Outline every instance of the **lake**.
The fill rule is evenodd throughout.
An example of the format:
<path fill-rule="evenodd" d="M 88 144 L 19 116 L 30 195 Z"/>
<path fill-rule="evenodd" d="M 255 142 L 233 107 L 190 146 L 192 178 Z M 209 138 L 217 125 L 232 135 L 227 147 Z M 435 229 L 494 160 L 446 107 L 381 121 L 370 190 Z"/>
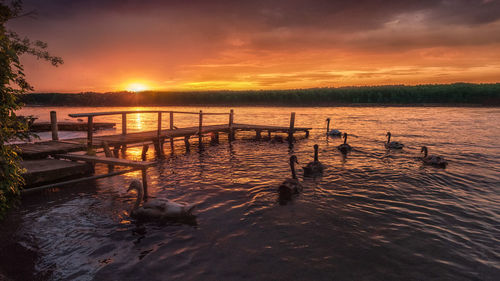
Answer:
<path fill-rule="evenodd" d="M 74 185 L 25 197 L 18 209 L 13 211 L 0 225 L 3 248 L 0 254 L 1 269 L 18 279 L 49 280 L 500 280 L 500 108 L 408 107 L 335 107 L 329 108 L 235 107 L 235 122 L 242 123 L 288 126 L 291 111 L 296 112 L 296 126 L 313 128 L 308 139 L 299 134 L 292 148 L 286 143 L 252 140 L 253 134 L 237 134 L 237 141 L 229 143 L 224 134 L 219 145 L 206 144 L 200 152 L 195 145 L 187 154 L 182 142 L 177 143 L 173 155 L 165 145 L 167 158 L 148 171 L 151 196 L 196 204 L 196 220 L 189 223 L 175 221 L 136 223 L 128 214 L 136 195 L 126 191 L 132 179 L 141 177 L 139 172 Z M 49 121 L 49 110 L 57 110 L 59 120 L 71 119 L 66 114 L 100 111 L 161 109 L 190 111 L 229 112 L 229 107 L 151 107 L 145 108 L 31 107 L 21 110 L 21 114 L 38 116 L 42 121 Z M 304 191 L 286 205 L 278 204 L 277 186 L 290 175 L 288 160 L 293 153 L 300 163 L 298 170 Z M 325 137 L 326 117 L 332 118 L 332 127 L 349 133 L 348 141 L 355 149 L 345 157 L 335 149 L 342 139 Z M 319 144 L 319 160 L 328 167 L 322 178 L 302 178 L 302 166 L 313 160 L 313 144 Z M 129 117 L 128 131 L 155 130 L 156 114 L 136 114 Z M 429 153 L 445 157 L 450 162 L 446 169 L 424 166 L 419 158 L 422 145 L 429 147 Z M 402 151 L 387 151 L 384 147 L 386 131 L 392 132 L 392 139 L 406 144 Z M 117 130 L 99 131 L 101 135 L 121 132 L 121 115 L 97 117 L 94 122 L 117 122 Z M 196 125 L 198 116 L 176 116 L 175 125 L 179 127 Z M 138 159 L 142 147 L 129 147 L 124 156 L 129 159 Z M 227 116 L 211 116 L 205 118 L 205 124 L 227 123 Z M 85 136 L 85 132 L 60 132 L 59 138 Z M 97 173 L 107 172 L 106 166 L 97 165 Z M 153 149 L 149 149 L 148 160 L 154 159 Z M 49 138 L 51 133 L 41 133 L 42 140 Z"/>

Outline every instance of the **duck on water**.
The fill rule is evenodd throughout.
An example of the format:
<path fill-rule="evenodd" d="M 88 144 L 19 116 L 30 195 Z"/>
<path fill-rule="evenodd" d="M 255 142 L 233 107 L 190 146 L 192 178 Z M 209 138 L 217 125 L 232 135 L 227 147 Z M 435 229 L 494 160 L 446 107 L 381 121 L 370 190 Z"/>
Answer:
<path fill-rule="evenodd" d="M 346 154 L 352 150 L 352 147 L 348 144 L 347 143 L 347 133 L 343 133 L 344 143 L 338 146 L 337 147 L 338 150 L 344 154 Z"/>
<path fill-rule="evenodd" d="M 142 183 L 138 180 L 133 180 L 128 188 L 127 192 L 134 190 L 137 192 L 137 198 L 135 204 L 130 212 L 130 216 L 137 219 L 142 220 L 158 220 L 170 218 L 176 218 L 187 217 L 192 216 L 192 212 L 195 207 L 195 204 L 182 204 L 168 200 L 157 199 L 144 201 L 141 207 L 141 203 L 143 200 L 143 187 Z"/>
<path fill-rule="evenodd" d="M 389 132 L 388 131 L 386 135 L 387 137 L 387 142 L 385 144 L 385 148 L 390 149 L 402 149 L 404 146 L 405 145 L 399 142 L 395 141 L 392 141 L 391 143 L 391 133 Z"/>
<path fill-rule="evenodd" d="M 280 197 L 280 201 L 285 200 L 290 200 L 292 196 L 292 195 L 300 193 L 303 189 L 303 187 L 296 175 L 295 166 L 295 164 L 298 164 L 297 156 L 293 155 L 290 158 L 289 163 L 291 171 L 292 176 L 291 178 L 287 178 L 278 188 L 279 195 Z"/>
<path fill-rule="evenodd" d="M 432 155 L 428 155 L 428 150 L 426 146 L 422 146 L 421 150 L 421 154 L 423 151 L 424 155 L 421 159 L 425 165 L 430 165 L 438 167 L 445 168 L 448 164 L 448 163 L 443 157 L 439 156 Z"/>
<path fill-rule="evenodd" d="M 327 125 L 326 134 L 329 136 L 334 136 L 339 137 L 341 136 L 341 132 L 339 130 L 335 129 L 330 130 L 329 127 L 330 129 L 330 123 L 331 119 L 329 118 L 326 119 Z"/>
<path fill-rule="evenodd" d="M 304 172 L 304 176 L 309 177 L 321 176 L 324 170 L 324 166 L 318 159 L 318 151 L 319 147 L 316 143 L 314 146 L 314 160 L 303 167 Z"/>

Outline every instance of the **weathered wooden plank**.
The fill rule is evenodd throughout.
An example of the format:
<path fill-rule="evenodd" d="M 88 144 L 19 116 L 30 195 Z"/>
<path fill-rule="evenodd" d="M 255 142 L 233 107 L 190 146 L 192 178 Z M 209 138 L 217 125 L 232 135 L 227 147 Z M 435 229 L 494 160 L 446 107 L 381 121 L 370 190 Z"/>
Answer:
<path fill-rule="evenodd" d="M 74 118 L 79 117 L 89 117 L 109 115 L 126 114 L 132 114 L 153 113 L 160 113 L 158 112 L 166 113 L 170 113 L 170 112 L 182 114 L 198 114 L 198 112 L 173 111 L 162 111 L 155 110 L 151 111 L 123 111 L 103 112 L 86 113 L 68 114 L 69 116 Z M 229 113 L 206 113 L 206 115 L 226 115 Z"/>
<path fill-rule="evenodd" d="M 89 162 L 94 163 L 112 164 L 117 165 L 132 167 L 139 168 L 146 168 L 152 166 L 156 164 L 155 162 L 143 161 L 135 161 L 110 157 L 102 157 L 85 155 L 71 154 L 58 154 L 57 157 L 72 160 Z"/>
<path fill-rule="evenodd" d="M 47 189 L 52 188 L 58 187 L 66 185 L 79 183 L 81 182 L 99 179 L 123 174 L 131 172 L 138 170 L 137 168 L 132 168 L 130 169 L 112 172 L 108 173 L 109 174 L 97 175 L 88 177 L 78 178 L 71 180 L 64 181 L 60 182 L 60 181 L 53 183 L 47 184 L 45 185 L 27 188 L 22 189 L 21 192 L 23 195 L 26 194 L 37 192 Z"/>
<path fill-rule="evenodd" d="M 62 160 L 52 159 L 45 159 L 41 160 L 33 160 L 21 161 L 21 166 L 27 170 L 23 173 L 23 177 L 25 180 L 25 187 L 29 187 L 51 182 L 84 176 L 90 174 L 92 169 L 89 164 Z"/>
<path fill-rule="evenodd" d="M 87 131 L 88 127 L 87 123 L 81 122 L 82 123 L 72 122 L 61 122 L 57 122 L 58 131 Z M 29 126 L 30 131 L 35 132 L 47 132 L 51 131 L 51 122 L 36 122 Z M 102 122 L 94 122 L 93 125 L 95 130 L 110 129 L 115 127 L 116 123 Z"/>
<path fill-rule="evenodd" d="M 23 159 L 40 159 L 45 158 L 50 155 L 61 153 L 80 151 L 84 150 L 86 148 L 86 144 L 82 143 L 70 143 L 62 141 L 46 141 L 42 142 L 32 143 L 18 144 L 16 145 L 20 151 L 20 154 Z"/>

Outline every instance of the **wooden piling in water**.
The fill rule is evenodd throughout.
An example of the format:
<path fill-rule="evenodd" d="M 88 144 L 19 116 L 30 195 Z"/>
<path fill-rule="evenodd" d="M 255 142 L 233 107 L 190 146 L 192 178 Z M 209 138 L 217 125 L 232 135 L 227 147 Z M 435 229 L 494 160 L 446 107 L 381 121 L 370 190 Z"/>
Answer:
<path fill-rule="evenodd" d="M 143 146 L 141 156 L 142 161 L 146 161 L 147 156 L 147 152 L 149 149 L 149 145 L 147 144 L 143 144 Z"/>
<path fill-rule="evenodd" d="M 103 149 L 105 153 L 106 157 L 113 157 L 113 155 L 111 151 L 107 142 L 105 140 L 103 143 Z"/>
<path fill-rule="evenodd" d="M 288 136 L 288 141 L 291 142 L 293 141 L 294 126 L 295 120 L 295 112 L 292 112 L 291 115 L 290 120 L 290 124 Z"/>
<path fill-rule="evenodd" d="M 174 128 L 174 114 L 175 113 L 171 112 L 169 114 L 169 119 L 170 127 L 169 125 L 170 130 L 173 130 Z M 170 140 L 171 154 L 175 153 L 174 152 L 174 138 L 171 137 Z"/>
<path fill-rule="evenodd" d="M 143 185 L 144 199 L 147 199 L 148 197 L 148 189 L 147 174 L 146 172 L 147 168 L 142 168 L 142 183 Z"/>
<path fill-rule="evenodd" d="M 154 140 L 156 141 L 153 141 L 155 151 L 155 155 L 156 154 L 158 158 L 163 158 L 163 152 L 161 148 L 160 142 L 158 140 Z"/>
<path fill-rule="evenodd" d="M 219 132 L 213 132 L 211 135 L 211 143 L 216 144 L 220 143 L 219 142 Z"/>
<path fill-rule="evenodd" d="M 202 140 L 203 122 L 203 114 L 201 109 L 199 112 L 199 126 L 198 130 L 199 146 L 201 147 L 203 145 Z"/>
<path fill-rule="evenodd" d="M 229 128 L 228 139 L 229 141 L 233 141 L 235 137 L 233 125 L 234 119 L 234 110 L 232 109 L 230 110 L 229 119 Z"/>
<path fill-rule="evenodd" d="M 93 116 L 88 116 L 88 122 L 87 139 L 87 146 L 88 150 L 92 149 L 93 147 Z"/>
<path fill-rule="evenodd" d="M 122 113 L 122 135 L 126 135 L 127 133 L 127 120 L 126 113 Z"/>
<path fill-rule="evenodd" d="M 127 118 L 126 113 L 122 113 L 122 135 L 126 135 L 127 133 Z M 122 144 L 121 149 L 123 154 L 126 150 L 126 144 Z"/>
<path fill-rule="evenodd" d="M 158 114 L 157 135 L 157 136 L 159 140 L 161 136 L 162 122 L 162 112 L 158 112 Z"/>
<path fill-rule="evenodd" d="M 189 138 L 190 138 L 189 136 L 185 136 L 184 139 L 185 144 L 186 152 L 190 151 L 190 147 Z"/>
<path fill-rule="evenodd" d="M 103 149 L 106 157 L 113 157 L 113 155 L 111 151 L 107 142 L 103 142 Z M 108 172 L 113 172 L 114 170 L 114 165 L 110 164 L 108 166 Z"/>
<path fill-rule="evenodd" d="M 115 145 L 113 149 L 113 153 L 115 158 L 119 158 L 119 153 L 121 145 Z"/>
<path fill-rule="evenodd" d="M 59 140 L 58 136 L 58 132 L 57 117 L 56 111 L 51 111 L 50 114 L 51 126 L 52 136 L 52 140 Z"/>

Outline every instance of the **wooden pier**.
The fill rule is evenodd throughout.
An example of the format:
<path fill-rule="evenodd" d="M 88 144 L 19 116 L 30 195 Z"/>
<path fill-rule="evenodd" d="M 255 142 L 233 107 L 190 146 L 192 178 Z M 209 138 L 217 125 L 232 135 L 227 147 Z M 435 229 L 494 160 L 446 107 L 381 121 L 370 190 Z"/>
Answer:
<path fill-rule="evenodd" d="M 153 162 L 139 161 L 133 161 L 122 159 L 118 159 L 120 150 L 126 149 L 127 145 L 143 144 L 143 155 L 145 155 L 150 143 L 154 145 L 156 155 L 161 158 L 164 154 L 164 143 L 169 142 L 173 152 L 175 139 L 183 139 L 188 152 L 190 148 L 190 138 L 197 137 L 199 146 L 202 147 L 204 137 L 210 136 L 212 143 L 218 143 L 220 134 L 226 134 L 229 142 L 234 141 L 237 132 L 255 132 L 255 139 L 261 139 L 263 131 L 267 133 L 269 140 L 272 133 L 284 133 L 288 135 L 287 140 L 293 142 L 295 133 L 302 132 L 308 137 L 310 128 L 295 127 L 295 113 L 291 113 L 289 126 L 283 127 L 277 126 L 242 124 L 234 123 L 234 111 L 232 110 L 228 113 L 207 113 L 201 111 L 197 112 L 165 111 L 126 111 L 68 114 L 74 118 L 87 118 L 87 137 L 59 140 L 56 113 L 51 111 L 52 141 L 45 141 L 18 145 L 20 155 L 24 160 L 43 159 L 49 157 L 74 161 L 81 161 L 92 164 L 101 163 L 110 165 L 109 176 L 124 172 L 113 172 L 113 166 L 124 166 L 132 168 L 129 172 L 138 169 L 142 170 L 143 184 L 147 195 L 147 182 L 146 169 L 154 164 Z M 94 136 L 94 117 L 105 115 L 122 115 L 122 130 L 120 134 L 100 136 Z M 145 113 L 157 115 L 157 128 L 153 131 L 137 132 L 131 133 L 127 132 L 127 114 Z M 174 114 L 194 114 L 199 116 L 197 126 L 178 128 L 174 126 Z M 209 125 L 204 125 L 204 118 L 215 115 L 228 115 L 227 124 Z M 73 152 L 92 152 L 101 147 L 105 151 L 106 157 L 69 153 Z M 169 117 L 169 128 L 161 128 L 164 115 Z M 82 179 L 89 179 L 107 176 L 102 175 Z M 42 188 L 51 187 L 47 185 Z"/>
<path fill-rule="evenodd" d="M 88 129 L 87 123 L 83 122 L 57 122 L 58 131 L 87 131 Z M 29 126 L 30 131 L 35 132 L 48 132 L 52 131 L 52 126 L 51 122 L 35 122 Z M 113 129 L 116 124 L 109 122 L 99 122 L 93 124 L 94 131 L 95 130 Z"/>

